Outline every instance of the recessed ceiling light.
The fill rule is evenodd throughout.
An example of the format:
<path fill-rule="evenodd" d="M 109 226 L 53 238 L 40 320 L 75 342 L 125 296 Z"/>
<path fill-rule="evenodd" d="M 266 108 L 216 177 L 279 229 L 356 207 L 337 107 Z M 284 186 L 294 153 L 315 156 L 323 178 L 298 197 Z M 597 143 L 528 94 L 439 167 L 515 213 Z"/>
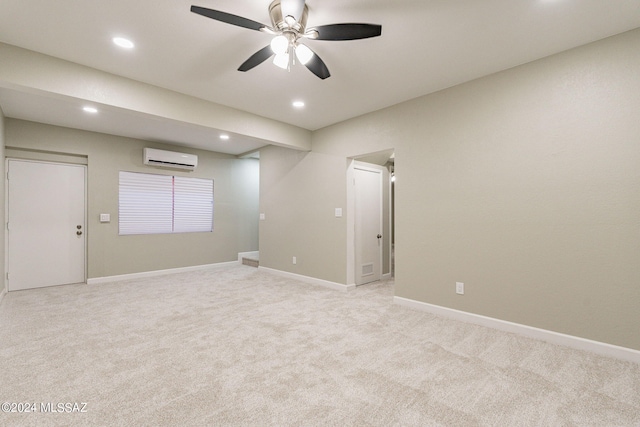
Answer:
<path fill-rule="evenodd" d="M 84 106 L 86 107 L 83 107 L 83 111 L 94 114 L 98 112 L 97 108 L 88 106 Z"/>
<path fill-rule="evenodd" d="M 134 47 L 134 43 L 130 40 L 125 38 L 119 37 L 115 37 L 111 40 L 117 45 L 123 48 L 130 49 Z"/>
<path fill-rule="evenodd" d="M 221 141 L 222 140 L 229 140 L 230 137 L 228 136 L 230 135 L 222 134 L 220 136 Z"/>
<path fill-rule="evenodd" d="M 305 103 L 302 101 L 295 101 L 291 104 L 296 108 L 301 108 L 305 106 Z"/>

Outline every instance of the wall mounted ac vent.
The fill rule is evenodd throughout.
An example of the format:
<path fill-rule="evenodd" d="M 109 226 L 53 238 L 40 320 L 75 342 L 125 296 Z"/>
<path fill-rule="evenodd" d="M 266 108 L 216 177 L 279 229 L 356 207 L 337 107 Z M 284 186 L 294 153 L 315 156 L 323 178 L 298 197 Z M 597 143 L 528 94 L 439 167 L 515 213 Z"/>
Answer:
<path fill-rule="evenodd" d="M 162 150 L 150 148 L 144 148 L 143 153 L 143 163 L 146 165 L 180 169 L 189 170 L 194 170 L 197 165 L 198 159 L 197 155 Z"/>
<path fill-rule="evenodd" d="M 360 275 L 364 276 L 373 275 L 374 273 L 374 265 L 373 263 L 369 263 L 367 264 L 362 264 L 362 274 Z"/>

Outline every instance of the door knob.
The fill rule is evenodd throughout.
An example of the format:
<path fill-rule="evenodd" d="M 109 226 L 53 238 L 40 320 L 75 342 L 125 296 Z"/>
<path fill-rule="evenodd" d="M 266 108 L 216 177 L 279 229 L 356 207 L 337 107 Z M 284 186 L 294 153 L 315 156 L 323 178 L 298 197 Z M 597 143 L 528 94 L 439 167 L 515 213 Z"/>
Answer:
<path fill-rule="evenodd" d="M 82 235 L 82 231 L 79 230 L 75 233 L 79 236 Z"/>
<path fill-rule="evenodd" d="M 77 225 L 77 229 L 80 230 L 82 227 L 82 225 Z"/>
<path fill-rule="evenodd" d="M 377 236 L 378 239 L 382 238 L 382 236 L 383 235 L 379 234 Z"/>

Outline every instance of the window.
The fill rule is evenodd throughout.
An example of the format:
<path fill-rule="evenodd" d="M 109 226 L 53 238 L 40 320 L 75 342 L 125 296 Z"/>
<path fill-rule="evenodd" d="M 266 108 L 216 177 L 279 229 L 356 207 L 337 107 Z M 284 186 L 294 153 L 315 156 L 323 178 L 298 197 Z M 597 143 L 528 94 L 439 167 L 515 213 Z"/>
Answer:
<path fill-rule="evenodd" d="M 119 235 L 197 232 L 213 232 L 213 180 L 120 171 L 119 177 Z"/>

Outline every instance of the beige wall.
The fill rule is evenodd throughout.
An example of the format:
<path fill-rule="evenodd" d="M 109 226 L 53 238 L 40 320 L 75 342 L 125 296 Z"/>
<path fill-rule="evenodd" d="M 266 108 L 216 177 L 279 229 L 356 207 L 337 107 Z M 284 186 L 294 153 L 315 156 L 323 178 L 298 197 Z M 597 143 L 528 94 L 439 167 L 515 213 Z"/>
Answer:
<path fill-rule="evenodd" d="M 259 165 L 256 159 L 239 159 L 229 155 L 152 143 L 138 140 L 70 129 L 12 119 L 5 119 L 7 154 L 19 154 L 24 150 L 38 150 L 24 154 L 29 157 L 51 158 L 50 153 L 63 153 L 69 159 L 77 158 L 79 162 L 85 161 L 88 165 L 88 218 L 87 227 L 88 249 L 88 278 L 94 278 L 133 273 L 216 263 L 237 260 L 237 253 L 258 250 L 257 234 Z M 152 235 L 118 236 L 118 174 L 121 170 L 197 177 L 214 179 L 214 232 Z M 145 146 L 198 154 L 200 163 L 194 172 L 179 171 L 149 167 L 142 164 L 142 151 Z M 111 222 L 107 224 L 99 222 L 99 213 L 111 213 Z"/>
<path fill-rule="evenodd" d="M 346 232 L 349 226 L 353 228 L 353 221 L 349 219 L 350 205 L 355 202 L 349 199 L 347 188 L 348 181 L 347 177 L 349 166 L 353 167 L 353 161 L 344 157 L 311 152 L 305 152 L 272 146 L 260 150 L 260 212 L 265 214 L 265 220 L 260 221 L 260 266 L 343 284 L 354 284 L 353 269 L 348 269 L 347 260 L 354 250 L 353 242 L 348 242 Z M 383 233 L 386 237 L 390 234 L 389 220 L 390 186 L 386 183 L 383 189 Z M 389 242 L 385 236 L 384 242 L 382 274 L 390 274 L 390 253 Z M 383 181 L 388 184 L 389 174 L 385 167 L 369 164 L 373 168 L 383 171 Z M 335 208 L 343 208 L 343 217 L 335 218 Z M 295 255 L 297 264 L 291 263 Z"/>
<path fill-rule="evenodd" d="M 345 259 L 346 255 L 346 242 L 344 235 L 347 217 L 335 218 L 335 208 L 343 208 L 346 212 L 346 159 L 312 152 L 306 152 L 271 146 L 260 151 L 260 212 L 265 214 L 265 220 L 260 221 L 260 266 L 345 284 L 346 279 Z M 295 255 L 298 264 L 293 265 L 292 259 Z"/>
<path fill-rule="evenodd" d="M 261 165 L 262 177 L 271 179 L 270 186 L 261 193 L 261 206 L 270 210 L 280 203 L 290 210 L 278 229 L 260 234 L 261 254 L 278 269 L 292 270 L 285 260 L 297 246 L 307 245 L 305 251 L 325 254 L 307 260 L 303 273 L 342 282 L 347 260 L 342 250 L 348 230 L 328 217 L 345 195 L 344 173 L 340 169 L 347 157 L 395 147 L 396 295 L 406 298 L 640 350 L 637 315 L 640 311 L 640 105 L 640 30 L 636 30 L 316 131 L 312 140 L 313 152 L 296 159 L 285 152 L 272 153 Z M 455 295 L 455 281 L 465 282 L 466 295 Z M 262 250 L 285 252 L 276 264 L 275 255 Z M 327 211 L 327 217 L 310 217 Z"/>

